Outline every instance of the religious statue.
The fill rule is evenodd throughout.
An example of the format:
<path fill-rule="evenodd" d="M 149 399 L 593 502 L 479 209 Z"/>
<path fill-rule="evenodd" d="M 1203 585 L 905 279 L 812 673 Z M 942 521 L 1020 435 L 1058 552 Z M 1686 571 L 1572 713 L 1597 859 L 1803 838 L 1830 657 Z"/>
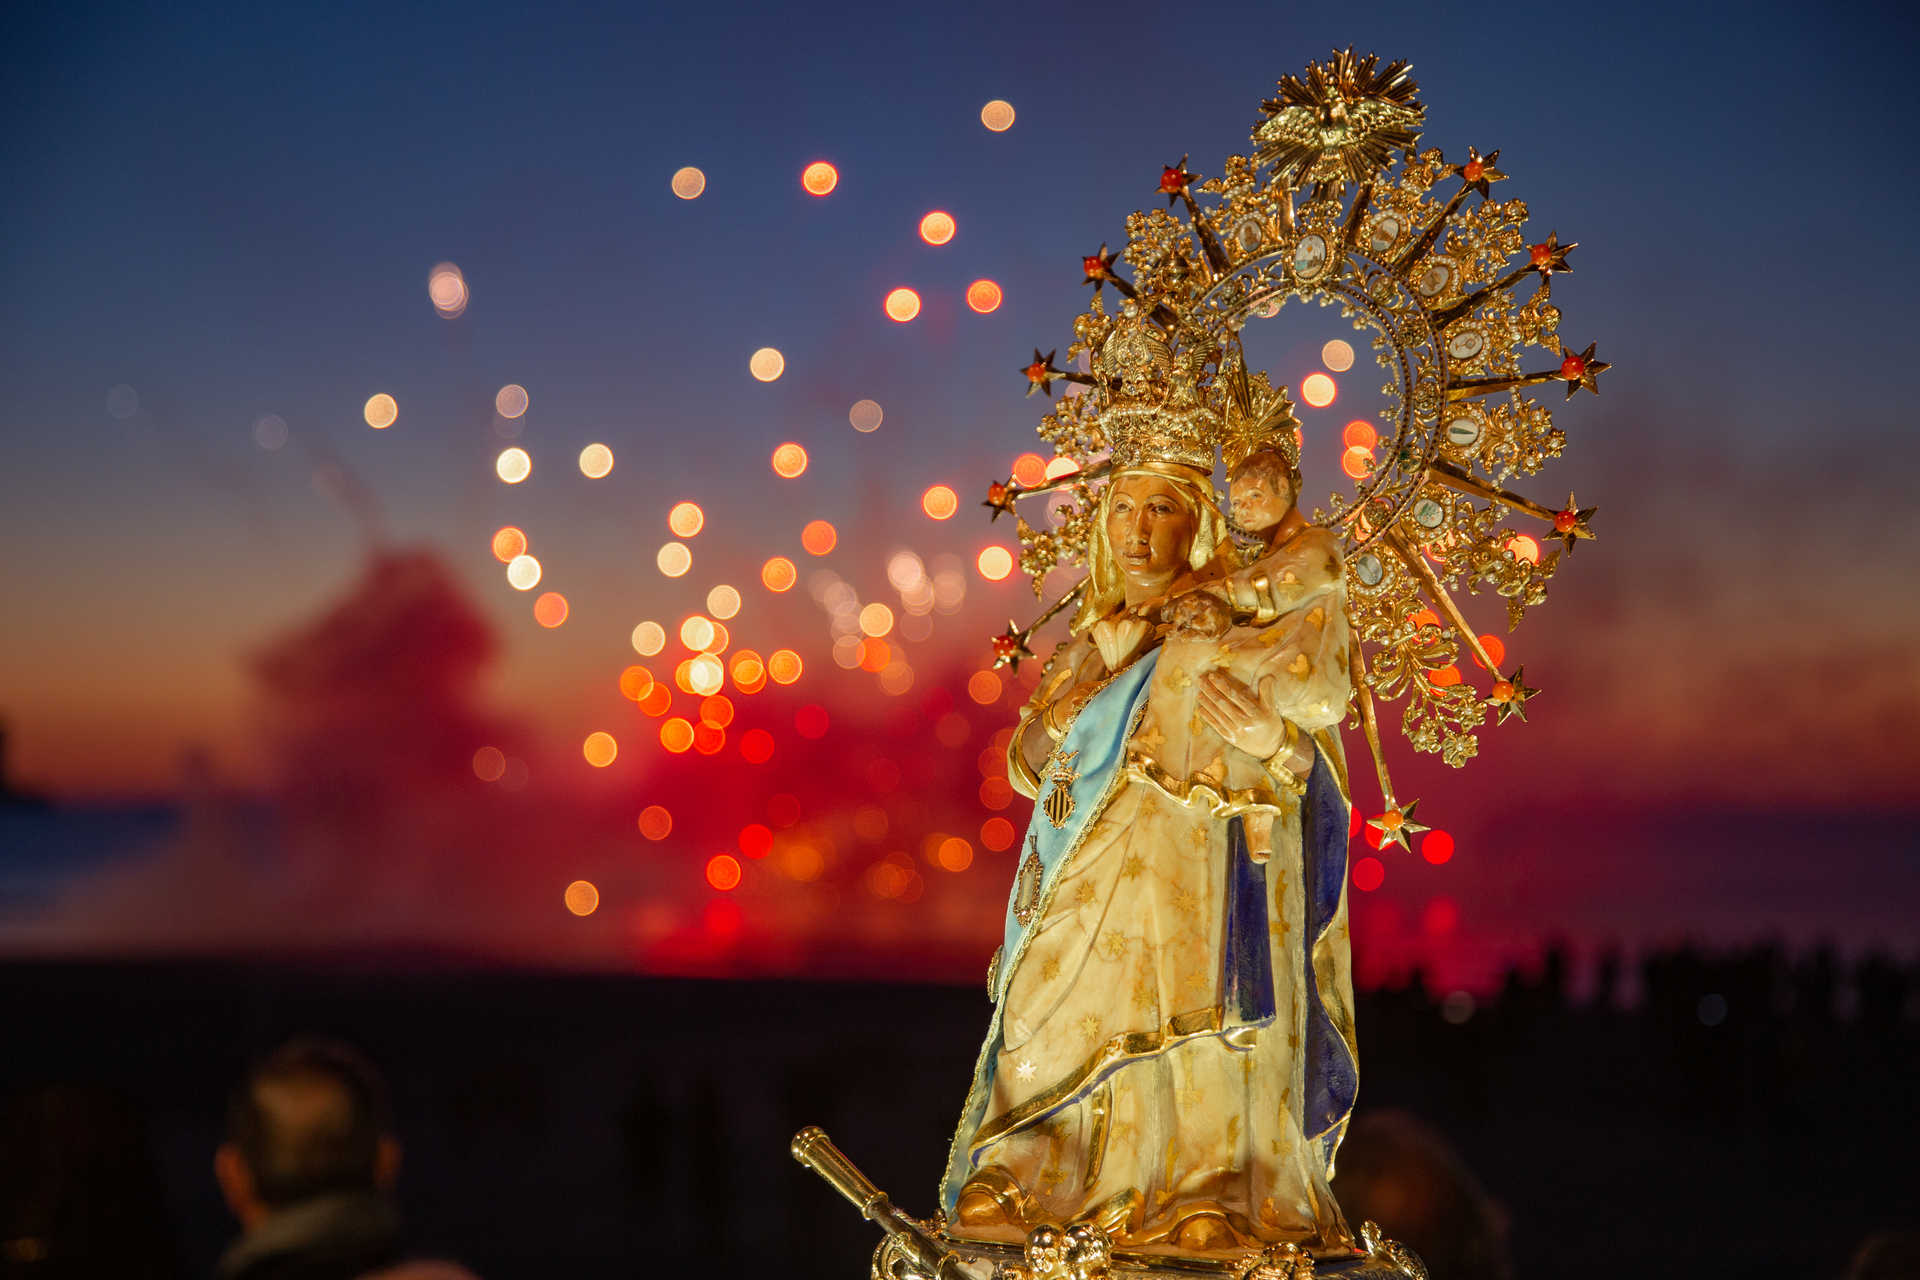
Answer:
<path fill-rule="evenodd" d="M 887 1231 L 874 1275 L 1052 1280 L 1214 1271 L 1248 1280 L 1425 1275 L 1410 1250 L 1344 1217 L 1329 1186 L 1358 1083 L 1346 910 L 1353 791 L 1340 728 L 1363 730 L 1384 808 L 1366 822 L 1383 854 L 1426 831 L 1388 779 L 1374 697 L 1406 700 L 1401 730 L 1412 747 L 1464 765 L 1488 712 L 1522 718 L 1531 690 L 1469 623 L 1448 588 L 1487 589 L 1504 599 L 1510 626 L 1541 601 L 1561 556 L 1500 523 L 1510 510 L 1545 520 L 1567 551 L 1591 534 L 1592 508 L 1540 506 L 1502 486 L 1512 471 L 1536 472 L 1565 440 L 1527 389 L 1548 384 L 1593 390 L 1605 363 L 1560 346 L 1557 368 L 1521 373 L 1522 348 L 1558 345 L 1549 285 L 1573 246 L 1523 241 L 1524 204 L 1489 199 L 1498 152 L 1453 166 L 1415 147 L 1423 117 L 1407 67 L 1344 53 L 1282 83 L 1254 131 L 1255 157 L 1229 157 L 1216 181 L 1168 165 L 1159 188 L 1188 218 L 1157 211 L 1129 219 L 1128 281 L 1104 247 L 1081 264 L 1095 294 L 1068 350 L 1086 372 L 1064 371 L 1035 349 L 1028 392 L 1076 383 L 1042 420 L 1039 433 L 1070 466 L 1042 485 L 990 485 L 994 517 L 1037 494 L 1067 493 L 1046 530 L 1018 520 L 1023 565 L 1040 594 L 1051 571 L 1077 562 L 1086 574 L 1029 625 L 994 640 L 1001 666 L 1029 659 L 1038 626 L 1073 608 L 1007 746 L 1009 778 L 1034 803 L 987 982 L 994 1006 L 930 1221 L 907 1219 L 814 1129 L 793 1150 Z M 1389 429 L 1345 450 L 1357 492 L 1309 515 L 1301 509 L 1300 425 L 1286 391 L 1247 366 L 1240 329 L 1300 296 L 1333 303 L 1374 341 L 1389 382 Z M 1492 678 L 1484 696 L 1453 664 L 1464 646 Z M 1218 460 L 1227 469 L 1229 519 L 1212 484 Z M 1462 185 L 1442 202 L 1427 193 L 1448 174 Z M 1531 274 L 1540 288 L 1520 302 L 1512 287 Z M 1116 315 L 1101 303 L 1106 284 L 1123 298 Z"/>

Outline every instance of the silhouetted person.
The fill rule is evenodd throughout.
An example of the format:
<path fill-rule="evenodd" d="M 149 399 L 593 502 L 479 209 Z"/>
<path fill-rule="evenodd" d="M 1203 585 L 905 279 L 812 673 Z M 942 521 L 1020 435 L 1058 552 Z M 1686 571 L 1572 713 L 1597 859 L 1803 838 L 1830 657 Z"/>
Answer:
<path fill-rule="evenodd" d="M 1377 1222 L 1385 1235 L 1406 1245 L 1420 1256 L 1433 1280 L 1506 1280 L 1511 1274 L 1505 1217 L 1444 1138 L 1412 1115 L 1401 1111 L 1379 1111 L 1356 1116 L 1340 1148 L 1332 1189 L 1350 1223 Z"/>
<path fill-rule="evenodd" d="M 244 1232 L 218 1264 L 220 1280 L 473 1280 L 466 1270 L 445 1262 L 404 1262 L 400 1224 L 391 1197 L 402 1159 L 384 1083 L 369 1062 L 344 1044 L 299 1039 L 274 1052 L 252 1071 L 230 1102 L 227 1138 L 215 1155 L 215 1178 Z"/>

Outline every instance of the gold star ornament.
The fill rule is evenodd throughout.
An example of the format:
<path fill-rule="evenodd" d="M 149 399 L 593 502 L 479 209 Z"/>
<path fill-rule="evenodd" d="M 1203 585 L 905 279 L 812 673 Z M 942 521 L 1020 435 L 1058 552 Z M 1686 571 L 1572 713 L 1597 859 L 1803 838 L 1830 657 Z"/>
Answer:
<path fill-rule="evenodd" d="M 1540 690 L 1524 685 L 1524 666 L 1520 666 L 1508 677 L 1496 680 L 1485 702 L 1497 712 L 1498 723 L 1504 724 L 1510 716 L 1517 716 L 1522 722 L 1526 722 L 1525 703 Z"/>
<path fill-rule="evenodd" d="M 1415 811 L 1419 800 L 1412 800 L 1403 805 L 1391 805 L 1385 813 L 1367 820 L 1367 825 L 1377 833 L 1379 838 L 1378 846 L 1383 852 L 1390 843 L 1410 851 L 1409 838 L 1430 830 L 1427 826 L 1415 821 Z"/>

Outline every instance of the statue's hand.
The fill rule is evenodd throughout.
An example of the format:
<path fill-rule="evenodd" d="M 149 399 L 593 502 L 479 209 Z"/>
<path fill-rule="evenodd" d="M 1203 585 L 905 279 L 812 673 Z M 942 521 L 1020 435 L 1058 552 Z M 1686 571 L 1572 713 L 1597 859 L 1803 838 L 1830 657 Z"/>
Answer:
<path fill-rule="evenodd" d="M 1286 722 L 1280 714 L 1267 708 L 1254 690 L 1226 671 L 1206 672 L 1197 683 L 1197 709 L 1203 720 L 1229 744 L 1258 759 L 1267 759 L 1277 751 L 1285 738 Z"/>

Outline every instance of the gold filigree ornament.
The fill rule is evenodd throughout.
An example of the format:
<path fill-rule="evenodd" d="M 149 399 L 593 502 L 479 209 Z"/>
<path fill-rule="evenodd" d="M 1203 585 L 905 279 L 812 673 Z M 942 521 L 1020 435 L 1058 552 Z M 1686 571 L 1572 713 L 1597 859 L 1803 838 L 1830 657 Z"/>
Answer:
<path fill-rule="evenodd" d="M 1064 351 L 1034 348 L 1024 381 L 1052 402 L 1037 431 L 1065 465 L 1042 485 L 994 482 L 986 498 L 995 519 L 1025 499 L 1066 492 L 1040 528 L 1017 518 L 1022 566 L 1045 601 L 1053 573 L 1086 562 L 1102 490 L 1113 468 L 1147 466 L 1212 476 L 1216 450 L 1232 462 L 1297 426 L 1287 390 L 1244 364 L 1241 330 L 1296 300 L 1330 305 L 1370 339 L 1388 403 L 1370 469 L 1310 517 L 1341 536 L 1346 556 L 1355 724 L 1366 728 L 1388 814 L 1406 814 L 1387 776 L 1373 700 L 1405 701 L 1400 727 L 1409 744 L 1459 767 L 1473 756 L 1490 711 L 1511 720 L 1536 692 L 1497 662 L 1454 598 L 1461 591 L 1499 596 L 1511 631 L 1546 597 L 1548 580 L 1592 532 L 1593 506 L 1540 504 L 1507 487 L 1557 459 L 1567 441 L 1538 390 L 1599 391 L 1597 346 L 1564 342 L 1552 288 L 1576 245 L 1526 234 L 1526 202 L 1498 197 L 1509 178 L 1498 149 L 1449 163 L 1438 149 L 1416 149 L 1427 120 L 1409 66 L 1346 50 L 1283 81 L 1251 132 L 1252 154 L 1228 156 L 1211 179 L 1181 163 L 1162 167 L 1156 190 L 1168 203 L 1129 215 L 1124 245 L 1085 256 L 1079 266 L 1094 294 Z M 1074 584 L 1024 628 L 1013 624 L 994 642 L 997 665 L 1018 666 L 1037 628 L 1077 598 Z"/>

